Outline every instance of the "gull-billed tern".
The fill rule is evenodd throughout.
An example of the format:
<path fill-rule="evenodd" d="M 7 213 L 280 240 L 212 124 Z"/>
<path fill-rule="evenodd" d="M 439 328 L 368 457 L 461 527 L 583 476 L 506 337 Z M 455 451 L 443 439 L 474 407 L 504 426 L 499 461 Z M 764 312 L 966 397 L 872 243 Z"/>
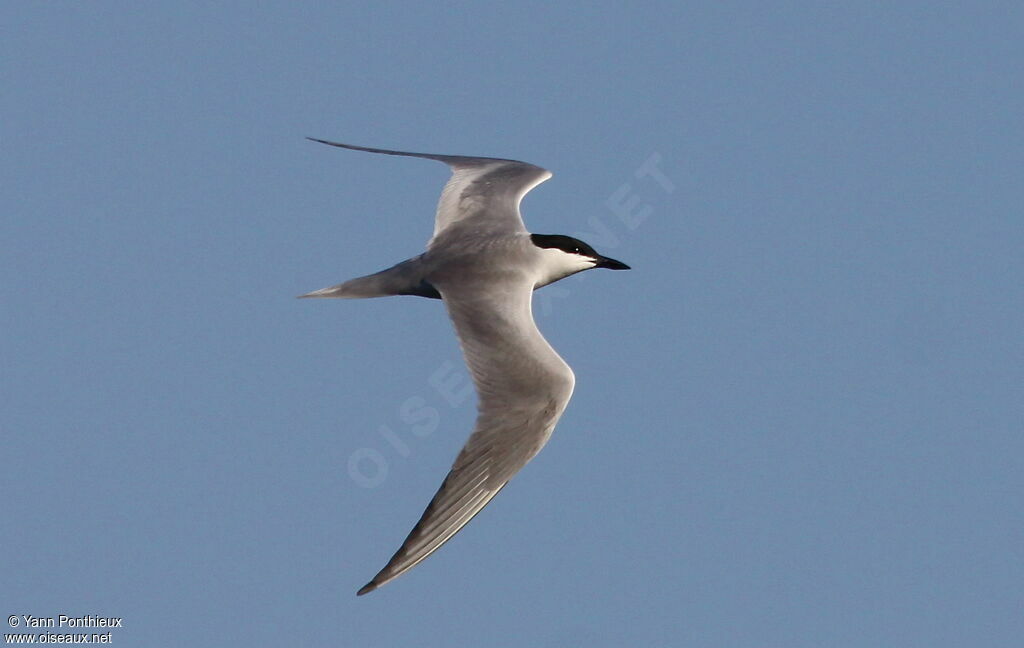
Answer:
<path fill-rule="evenodd" d="M 539 332 L 531 311 L 532 291 L 589 268 L 630 269 L 624 263 L 601 255 L 584 242 L 569 236 L 534 234 L 527 232 L 518 209 L 527 192 L 552 176 L 549 171 L 527 163 L 503 159 L 414 153 L 363 147 L 310 138 L 316 142 L 359 151 L 425 158 L 446 163 L 453 169 L 437 207 L 434 230 L 425 252 L 380 272 L 302 295 L 308 298 L 366 298 L 399 295 L 413 295 L 444 300 L 478 393 L 478 415 L 474 430 L 433 499 L 397 552 L 372 580 L 357 592 L 362 596 L 399 576 L 426 558 L 465 526 L 547 442 L 574 391 L 574 373 Z"/>

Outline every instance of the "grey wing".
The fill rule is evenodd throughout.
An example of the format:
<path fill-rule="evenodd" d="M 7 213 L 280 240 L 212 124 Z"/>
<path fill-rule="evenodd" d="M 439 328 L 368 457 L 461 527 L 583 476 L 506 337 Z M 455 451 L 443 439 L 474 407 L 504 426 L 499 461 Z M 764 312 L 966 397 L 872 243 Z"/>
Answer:
<path fill-rule="evenodd" d="M 544 339 L 534 323 L 531 310 L 532 283 L 522 281 L 510 291 L 491 289 L 485 292 L 469 286 L 453 290 L 440 289 L 457 333 L 479 396 L 479 412 L 474 431 L 461 451 L 440 488 L 407 538 L 389 562 L 358 594 L 368 593 L 409 570 L 437 549 L 469 522 L 546 443 L 573 393 L 574 379 L 572 371 Z"/>
<path fill-rule="evenodd" d="M 347 149 L 392 155 L 424 158 L 444 162 L 452 168 L 452 175 L 442 191 L 435 218 L 434 237 L 453 224 L 466 219 L 474 219 L 474 227 L 485 228 L 491 231 L 526 231 L 519 212 L 519 204 L 524 196 L 537 185 L 550 178 L 552 174 L 547 170 L 525 162 L 496 158 L 460 156 L 406 152 L 357 146 L 313 138 L 306 138 L 313 141 Z"/>

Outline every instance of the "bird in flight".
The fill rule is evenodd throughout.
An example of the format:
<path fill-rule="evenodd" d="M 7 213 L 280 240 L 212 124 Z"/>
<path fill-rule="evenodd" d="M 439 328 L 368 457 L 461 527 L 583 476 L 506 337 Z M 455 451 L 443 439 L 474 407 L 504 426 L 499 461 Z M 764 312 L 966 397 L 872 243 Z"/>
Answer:
<path fill-rule="evenodd" d="M 376 149 L 310 138 L 314 142 L 359 151 L 436 160 L 451 166 L 452 174 L 440 196 L 433 233 L 425 252 L 382 271 L 309 293 L 300 297 L 350 299 L 410 295 L 443 300 L 451 319 L 478 394 L 478 415 L 475 428 L 431 502 L 394 556 L 357 594 L 365 595 L 401 575 L 429 556 L 468 523 L 548 441 L 574 390 L 574 373 L 540 333 L 534 321 L 531 306 L 533 290 L 593 267 L 625 271 L 627 264 L 601 255 L 585 242 L 569 236 L 528 233 L 518 208 L 526 193 L 552 176 L 549 171 L 527 163 L 504 159 L 416 153 Z"/>

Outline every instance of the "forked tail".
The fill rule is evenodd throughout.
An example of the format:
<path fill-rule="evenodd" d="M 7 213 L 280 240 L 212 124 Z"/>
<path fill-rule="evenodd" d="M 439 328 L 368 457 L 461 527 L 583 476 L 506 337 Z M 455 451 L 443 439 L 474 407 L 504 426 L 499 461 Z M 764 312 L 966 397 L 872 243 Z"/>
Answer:
<path fill-rule="evenodd" d="M 414 257 L 385 270 L 369 275 L 353 279 L 343 283 L 299 296 L 299 298 L 332 298 L 355 299 L 380 297 L 398 295 L 412 295 L 440 299 L 440 293 L 423 277 L 423 265 L 419 257 Z"/>

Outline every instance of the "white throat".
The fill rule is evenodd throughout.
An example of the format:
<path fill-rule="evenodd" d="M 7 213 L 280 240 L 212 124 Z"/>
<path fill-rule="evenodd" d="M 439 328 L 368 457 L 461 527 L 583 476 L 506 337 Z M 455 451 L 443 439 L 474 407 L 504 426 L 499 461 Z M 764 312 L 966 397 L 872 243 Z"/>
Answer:
<path fill-rule="evenodd" d="M 558 248 L 537 248 L 540 258 L 537 269 L 537 276 L 536 287 L 539 288 L 581 271 L 593 268 L 597 264 L 594 259 L 576 254 L 568 253 Z"/>

